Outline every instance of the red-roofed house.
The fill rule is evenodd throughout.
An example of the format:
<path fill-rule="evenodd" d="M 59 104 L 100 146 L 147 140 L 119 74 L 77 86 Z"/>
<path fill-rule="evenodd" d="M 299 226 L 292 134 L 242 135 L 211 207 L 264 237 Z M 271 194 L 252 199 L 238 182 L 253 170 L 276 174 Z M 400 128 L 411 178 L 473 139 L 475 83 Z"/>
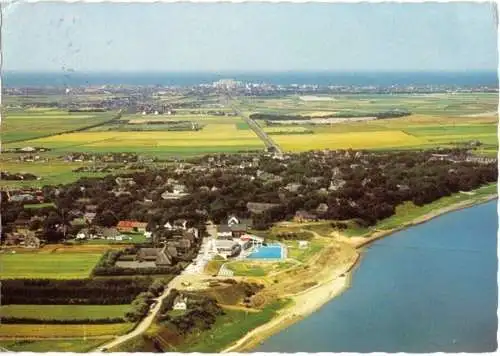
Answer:
<path fill-rule="evenodd" d="M 117 226 L 117 230 L 122 233 L 131 232 L 137 232 L 144 233 L 146 230 L 147 223 L 135 221 L 119 221 L 118 225 Z"/>

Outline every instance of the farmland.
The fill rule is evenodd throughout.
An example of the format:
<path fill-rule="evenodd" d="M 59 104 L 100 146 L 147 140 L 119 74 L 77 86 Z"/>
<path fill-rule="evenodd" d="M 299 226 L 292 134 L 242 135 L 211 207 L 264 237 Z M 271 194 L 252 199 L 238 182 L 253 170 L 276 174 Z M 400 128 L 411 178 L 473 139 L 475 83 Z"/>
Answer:
<path fill-rule="evenodd" d="M 129 309 L 129 305 L 4 305 L 0 307 L 0 317 L 21 318 L 35 318 L 41 320 L 74 320 L 112 318 L 120 318 L 124 317 L 125 312 Z"/>
<path fill-rule="evenodd" d="M 10 351 L 19 352 L 88 352 L 109 340 L 107 337 L 97 337 L 95 338 L 89 338 L 85 339 L 81 338 L 73 339 L 61 339 L 59 340 L 55 339 L 45 340 L 41 339 L 37 340 L 4 340 L 0 341 L 0 345 Z"/>
<path fill-rule="evenodd" d="M 178 155 L 215 152 L 232 152 L 239 151 L 260 150 L 265 146 L 251 130 L 238 130 L 234 123 L 222 124 L 209 124 L 199 131 L 160 131 L 146 132 L 142 131 L 130 132 L 115 132 L 111 131 L 93 132 L 82 132 L 66 134 L 28 141 L 24 144 L 47 147 L 58 151 L 62 151 L 70 149 L 85 152 L 137 152 L 161 155 L 167 153 L 174 155 Z"/>
<path fill-rule="evenodd" d="M 2 114 L 2 142 L 6 143 L 31 139 L 38 137 L 46 136 L 74 130 L 89 126 L 100 124 L 112 119 L 116 112 L 94 113 L 69 113 L 66 111 L 48 109 L 44 110 L 8 110 Z"/>
<path fill-rule="evenodd" d="M 89 276 L 91 271 L 101 256 L 103 254 L 94 252 L 86 253 L 62 253 L 31 253 L 27 252 L 23 253 L 10 254 L 4 253 L 1 258 L 2 260 L 2 269 L 0 276 L 3 279 L 16 278 L 53 278 L 58 279 L 81 278 L 85 278 Z"/>
<path fill-rule="evenodd" d="M 125 333 L 133 327 L 133 323 L 119 323 L 115 324 L 108 324 L 86 325 L 88 324 L 70 325 L 32 324 L 4 324 L 0 325 L 0 337 L 19 338 L 53 338 L 54 336 L 68 338 L 100 336 L 113 336 Z"/>
<path fill-rule="evenodd" d="M 498 102 L 498 96 L 494 94 L 470 94 L 392 95 L 340 95 L 322 100 L 311 100 L 307 97 L 305 101 L 296 96 L 264 99 L 260 98 L 252 98 L 238 99 L 237 104 L 247 113 L 262 113 L 286 115 L 296 115 L 322 117 L 328 115 L 368 115 L 389 110 L 405 110 L 411 112 L 410 116 L 399 118 L 374 120 L 361 122 L 346 122 L 323 125 L 308 124 L 303 122 L 299 125 L 279 125 L 269 126 L 262 120 L 258 121 L 265 131 L 274 136 L 274 140 L 284 151 L 305 151 L 311 149 L 340 149 L 344 148 L 363 149 L 381 149 L 424 148 L 453 145 L 478 139 L 484 146 L 482 152 L 493 155 L 497 148 L 497 118 L 496 109 Z"/>
<path fill-rule="evenodd" d="M 81 177 L 101 177 L 107 173 L 72 171 L 89 164 L 84 162 L 64 162 L 57 157 L 69 152 L 103 153 L 134 152 L 142 156 L 159 158 L 186 157 L 214 153 L 229 153 L 262 151 L 265 147 L 263 143 L 240 117 L 208 114 L 215 106 L 219 112 L 232 112 L 229 108 L 215 105 L 217 98 L 211 96 L 209 101 L 200 101 L 204 106 L 194 109 L 178 109 L 175 115 L 160 115 L 124 114 L 117 120 L 81 131 L 59 134 L 98 123 L 108 121 L 113 113 L 73 113 L 49 108 L 7 109 L 3 124 L 3 141 L 5 149 L 25 147 L 45 147 L 52 150 L 39 155 L 49 161 L 19 162 L 14 154 L 8 153 L 2 158 L 2 170 L 14 173 L 28 172 L 37 176 L 40 180 L 20 181 L 1 181 L 1 187 L 33 187 L 72 182 Z M 309 116 L 319 118 L 329 115 L 362 115 L 369 116 L 374 113 L 395 110 L 407 110 L 411 115 L 399 118 L 364 121 L 348 121 L 329 124 L 316 124 L 303 122 L 299 125 L 290 124 L 269 126 L 263 119 L 257 121 L 283 151 L 298 152 L 314 149 L 405 149 L 443 147 L 479 140 L 482 144 L 477 153 L 494 157 L 497 151 L 497 120 L 496 109 L 498 96 L 494 93 L 470 93 L 444 94 L 402 94 L 387 95 L 347 94 L 331 96 L 308 96 L 286 95 L 275 97 L 242 97 L 234 99 L 232 104 L 245 114 L 260 113 Z M 187 95 L 168 98 L 161 97 L 161 101 L 191 102 L 195 99 Z M 178 123 L 178 128 L 172 128 L 171 123 Z M 114 173 L 127 173 L 123 169 Z"/>

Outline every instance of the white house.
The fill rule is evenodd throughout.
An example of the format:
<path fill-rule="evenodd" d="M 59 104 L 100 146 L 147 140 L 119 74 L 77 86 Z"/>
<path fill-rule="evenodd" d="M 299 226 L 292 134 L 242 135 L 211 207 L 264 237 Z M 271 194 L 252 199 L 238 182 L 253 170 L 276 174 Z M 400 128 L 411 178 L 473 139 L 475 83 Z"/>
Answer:
<path fill-rule="evenodd" d="M 187 297 L 184 297 L 180 295 L 181 296 L 178 296 L 174 302 L 173 309 L 174 310 L 186 310 L 187 308 Z"/>
<path fill-rule="evenodd" d="M 309 243 L 308 241 L 300 240 L 299 242 L 298 240 L 298 245 L 299 249 L 306 249 L 308 247 Z"/>
<path fill-rule="evenodd" d="M 170 223 L 170 222 L 166 222 L 168 223 L 164 224 L 164 227 L 169 230 L 172 230 L 173 229 L 173 225 L 171 224 Z"/>

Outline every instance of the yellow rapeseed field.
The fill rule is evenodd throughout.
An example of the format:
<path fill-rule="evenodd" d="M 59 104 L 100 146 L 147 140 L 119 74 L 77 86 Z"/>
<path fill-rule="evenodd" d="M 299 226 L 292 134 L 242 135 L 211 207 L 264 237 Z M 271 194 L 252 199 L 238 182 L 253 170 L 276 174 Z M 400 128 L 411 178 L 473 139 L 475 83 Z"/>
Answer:
<path fill-rule="evenodd" d="M 199 131 L 151 131 L 121 132 L 106 131 L 104 132 L 81 132 L 48 137 L 30 141 L 31 145 L 43 145 L 49 147 L 74 146 L 101 147 L 166 147 L 170 146 L 174 147 L 205 146 L 209 147 L 218 146 L 264 146 L 252 130 L 237 130 L 235 123 L 230 124 L 209 124 Z"/>
<path fill-rule="evenodd" d="M 374 131 L 372 132 L 357 132 L 335 133 L 319 133 L 308 135 L 278 135 L 273 137 L 277 144 L 286 151 L 304 151 L 314 149 L 345 149 L 350 148 L 357 149 L 380 148 L 411 146 L 415 146 L 425 144 L 426 140 L 409 135 L 401 131 Z"/>

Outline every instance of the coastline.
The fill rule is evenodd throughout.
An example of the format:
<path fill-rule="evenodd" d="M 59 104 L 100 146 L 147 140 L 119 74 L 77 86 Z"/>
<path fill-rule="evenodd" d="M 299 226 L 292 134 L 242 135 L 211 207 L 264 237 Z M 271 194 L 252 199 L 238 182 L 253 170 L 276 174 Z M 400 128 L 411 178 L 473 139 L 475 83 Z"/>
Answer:
<path fill-rule="evenodd" d="M 349 245 L 356 249 L 357 254 L 355 260 L 334 270 L 330 279 L 300 293 L 290 296 L 294 303 L 279 312 L 278 316 L 274 318 L 270 321 L 252 330 L 243 337 L 222 350 L 223 353 L 249 351 L 264 340 L 276 333 L 303 319 L 316 311 L 328 302 L 336 297 L 350 287 L 351 283 L 352 274 L 362 256 L 363 248 L 371 243 L 401 230 L 424 223 L 438 217 L 448 213 L 464 209 L 498 199 L 498 194 L 495 193 L 476 200 L 467 200 L 450 205 L 446 207 L 437 209 L 411 220 L 397 228 L 378 231 L 368 237 L 343 237 L 344 243 L 349 241 Z M 339 270 L 344 272 L 339 273 Z"/>

